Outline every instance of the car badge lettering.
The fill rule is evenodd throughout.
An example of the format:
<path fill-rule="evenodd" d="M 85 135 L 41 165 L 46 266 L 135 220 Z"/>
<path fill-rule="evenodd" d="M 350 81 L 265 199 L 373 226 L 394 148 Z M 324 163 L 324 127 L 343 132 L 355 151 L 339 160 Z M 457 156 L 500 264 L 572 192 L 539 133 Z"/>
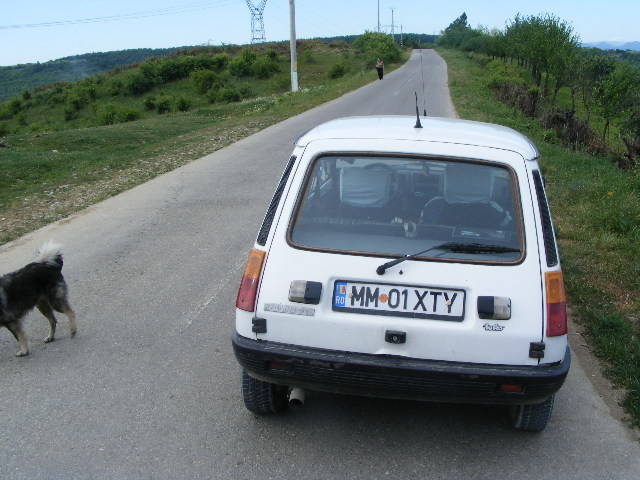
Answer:
<path fill-rule="evenodd" d="M 281 313 L 297 315 L 304 316 L 315 316 L 315 308 L 297 305 L 289 305 L 277 303 L 265 303 L 264 310 L 268 312 Z"/>
<path fill-rule="evenodd" d="M 502 332 L 506 327 L 506 326 L 498 324 L 494 324 L 486 323 L 483 326 L 484 330 L 487 331 L 498 332 Z"/>

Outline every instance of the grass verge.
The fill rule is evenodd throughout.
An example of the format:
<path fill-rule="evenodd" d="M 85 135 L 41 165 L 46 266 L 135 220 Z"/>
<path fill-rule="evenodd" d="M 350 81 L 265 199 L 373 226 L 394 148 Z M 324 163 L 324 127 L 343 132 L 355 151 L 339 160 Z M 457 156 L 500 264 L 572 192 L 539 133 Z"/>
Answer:
<path fill-rule="evenodd" d="M 204 99 L 190 111 L 151 116 L 127 123 L 41 132 L 10 134 L 0 140 L 0 245 L 93 204 L 219 149 L 255 132 L 351 91 L 377 79 L 375 71 L 349 71 L 341 78 L 330 80 L 325 73 L 340 57 L 319 52 L 310 67 L 301 69 L 300 84 L 307 87 L 296 93 L 265 95 L 236 103 L 209 105 Z M 386 65 L 389 71 L 399 67 L 409 56 L 404 53 L 402 62 Z"/>
<path fill-rule="evenodd" d="M 640 172 L 621 172 L 609 158 L 576 152 L 561 146 L 553 133 L 540 127 L 536 120 L 498 102 L 488 87 L 489 77 L 485 68 L 460 51 L 438 49 L 448 65 L 450 92 L 457 111 L 462 118 L 502 124 L 515 129 L 530 137 L 539 148 L 541 155 L 540 162 L 552 210 L 562 261 L 564 276 L 570 302 L 588 336 L 590 347 L 608 366 L 607 373 L 616 385 L 627 389 L 624 406 L 635 425 L 640 425 L 640 231 Z"/>

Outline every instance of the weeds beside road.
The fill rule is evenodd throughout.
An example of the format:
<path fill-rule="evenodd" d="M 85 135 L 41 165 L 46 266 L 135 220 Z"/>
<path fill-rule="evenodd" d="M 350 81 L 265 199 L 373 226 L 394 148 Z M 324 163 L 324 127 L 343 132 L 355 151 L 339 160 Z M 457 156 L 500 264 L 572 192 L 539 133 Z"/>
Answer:
<path fill-rule="evenodd" d="M 438 49 L 448 65 L 450 91 L 456 108 L 461 118 L 503 124 L 523 133 L 533 140 L 540 150 L 540 160 L 560 248 L 565 281 L 571 304 L 585 328 L 592 350 L 609 364 L 608 372 L 615 383 L 628 391 L 624 404 L 636 425 L 640 424 L 640 287 L 640 171 L 621 171 L 609 157 L 592 155 L 573 151 L 560 145 L 560 141 L 539 125 L 536 120 L 497 101 L 489 87 L 490 75 L 486 68 L 460 51 Z"/>

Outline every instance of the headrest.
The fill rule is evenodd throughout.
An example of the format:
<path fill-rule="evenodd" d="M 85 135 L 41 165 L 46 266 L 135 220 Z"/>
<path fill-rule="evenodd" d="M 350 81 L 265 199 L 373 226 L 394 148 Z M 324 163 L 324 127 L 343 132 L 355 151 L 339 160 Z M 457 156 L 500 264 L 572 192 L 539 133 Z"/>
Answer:
<path fill-rule="evenodd" d="M 493 177 L 491 168 L 483 165 L 467 163 L 449 163 L 447 167 L 446 175 L 444 185 L 444 194 L 445 200 L 449 203 L 488 203 L 491 199 L 492 183 Z"/>
<path fill-rule="evenodd" d="M 371 168 L 357 167 L 346 167 L 341 169 L 340 176 L 340 200 L 343 205 L 355 207 L 384 207 L 389 201 L 391 192 L 392 180 L 392 172 L 387 170 Z"/>

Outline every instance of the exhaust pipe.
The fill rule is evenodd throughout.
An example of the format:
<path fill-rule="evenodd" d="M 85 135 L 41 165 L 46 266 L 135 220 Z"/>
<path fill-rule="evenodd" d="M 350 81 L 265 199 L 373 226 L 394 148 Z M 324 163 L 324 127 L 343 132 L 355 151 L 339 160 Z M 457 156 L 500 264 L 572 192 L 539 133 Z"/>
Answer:
<path fill-rule="evenodd" d="M 305 399 L 305 391 L 297 387 L 293 387 L 289 394 L 289 407 L 293 410 L 299 409 L 304 405 Z"/>

